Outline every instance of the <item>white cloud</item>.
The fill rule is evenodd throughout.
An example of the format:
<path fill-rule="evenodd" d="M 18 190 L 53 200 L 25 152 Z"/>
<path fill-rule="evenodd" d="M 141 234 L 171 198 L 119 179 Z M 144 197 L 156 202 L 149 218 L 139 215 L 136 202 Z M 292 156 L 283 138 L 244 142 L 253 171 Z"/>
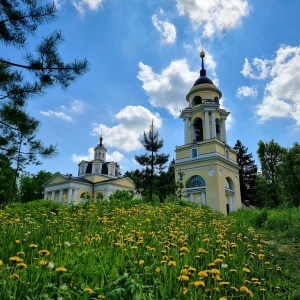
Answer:
<path fill-rule="evenodd" d="M 71 2 L 73 5 L 82 16 L 85 12 L 86 8 L 94 11 L 99 9 L 102 5 L 103 0 L 71 0 Z"/>
<path fill-rule="evenodd" d="M 162 121 L 159 114 L 153 114 L 147 109 L 141 106 L 127 106 L 115 115 L 115 119 L 118 123 L 117 125 L 110 127 L 103 124 L 93 124 L 93 128 L 92 133 L 98 135 L 102 134 L 104 138 L 103 143 L 107 146 L 129 152 L 143 147 L 141 146 L 140 139 L 144 131 L 148 131 L 150 127 L 152 120 L 156 129 L 160 128 L 162 124 Z"/>
<path fill-rule="evenodd" d="M 170 65 L 159 74 L 155 73 L 150 66 L 146 65 L 141 62 L 139 64 L 140 71 L 138 73 L 138 79 L 143 83 L 142 87 L 149 96 L 149 101 L 153 107 L 164 107 L 172 116 L 177 117 L 180 115 L 180 111 L 187 107 L 186 95 L 193 85 L 199 76 L 198 72 L 190 71 L 188 64 L 185 58 L 180 60 L 171 61 Z M 205 61 L 205 67 L 213 76 L 215 73 L 216 64 L 211 55 L 206 54 Z M 200 68 L 200 59 L 199 61 L 199 70 Z"/>
<path fill-rule="evenodd" d="M 40 111 L 41 114 L 48 117 L 53 117 L 67 121 L 71 122 L 73 119 L 71 115 L 73 114 L 77 114 L 84 113 L 85 105 L 85 103 L 79 100 L 74 100 L 71 104 L 69 108 L 65 106 L 60 106 L 59 111 L 47 110 L 49 111 Z"/>
<path fill-rule="evenodd" d="M 262 122 L 278 117 L 288 117 L 294 119 L 297 126 L 300 126 L 300 51 L 300 46 L 296 47 L 292 47 L 283 45 L 277 51 L 275 59 L 270 61 L 270 69 L 269 74 L 271 77 L 271 81 L 267 83 L 265 90 L 265 94 L 261 104 L 258 106 L 257 113 L 258 118 Z"/>
<path fill-rule="evenodd" d="M 65 4 L 66 0 L 55 0 L 53 1 L 55 6 L 57 10 L 60 10 L 62 5 Z"/>
<path fill-rule="evenodd" d="M 162 37 L 162 43 L 165 44 L 174 44 L 176 39 L 176 30 L 175 26 L 167 21 L 165 21 L 159 20 L 157 15 L 156 14 L 152 16 L 152 20 L 153 24 L 155 27 L 160 33 Z"/>
<path fill-rule="evenodd" d="M 259 80 L 266 79 L 270 74 L 270 70 L 272 61 L 264 59 L 254 58 L 251 66 L 250 62 L 249 64 L 248 58 L 245 58 L 245 63 L 244 61 L 243 70 L 240 72 L 242 73 L 244 77 L 254 79 L 261 79 Z"/>
<path fill-rule="evenodd" d="M 257 96 L 257 89 L 256 89 L 252 87 L 244 86 L 242 86 L 238 88 L 236 92 L 236 97 L 238 98 L 242 98 L 247 97 L 256 98 Z"/>
<path fill-rule="evenodd" d="M 53 117 L 64 120 L 70 122 L 74 121 L 73 120 L 73 118 L 69 115 L 65 114 L 67 113 L 61 112 L 57 112 L 50 110 L 46 111 L 40 111 L 41 114 L 48 117 Z"/>
<path fill-rule="evenodd" d="M 176 0 L 178 10 L 180 15 L 187 15 L 196 29 L 200 26 L 203 26 L 203 31 L 202 36 L 206 38 L 212 38 L 216 33 L 219 34 L 223 32 L 228 29 L 232 29 L 238 26 L 243 18 L 247 16 L 249 12 L 250 8 L 246 0 L 212 0 L 208 1 L 198 0 Z"/>

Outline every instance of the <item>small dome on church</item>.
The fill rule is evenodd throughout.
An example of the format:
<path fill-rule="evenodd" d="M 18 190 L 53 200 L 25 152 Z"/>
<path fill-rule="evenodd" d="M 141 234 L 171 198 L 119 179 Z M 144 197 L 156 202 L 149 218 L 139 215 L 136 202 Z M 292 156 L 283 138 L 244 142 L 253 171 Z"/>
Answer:
<path fill-rule="evenodd" d="M 204 62 L 205 52 L 202 50 L 200 54 L 200 55 L 202 62 L 202 69 L 200 71 L 200 76 L 195 82 L 193 86 L 195 86 L 201 84 L 213 84 L 213 82 L 210 78 L 206 76 L 206 71 L 204 67 Z"/>
<path fill-rule="evenodd" d="M 213 84 L 213 82 L 209 77 L 205 76 L 200 76 L 195 82 L 193 86 L 197 86 L 196 85 L 208 83 L 209 84 Z"/>

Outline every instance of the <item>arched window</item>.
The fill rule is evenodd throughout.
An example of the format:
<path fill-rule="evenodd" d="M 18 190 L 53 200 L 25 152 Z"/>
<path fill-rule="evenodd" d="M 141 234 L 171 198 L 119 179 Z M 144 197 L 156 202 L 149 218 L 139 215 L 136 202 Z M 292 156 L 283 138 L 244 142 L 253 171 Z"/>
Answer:
<path fill-rule="evenodd" d="M 98 192 L 96 196 L 96 200 L 99 201 L 103 200 L 104 197 L 103 192 Z"/>
<path fill-rule="evenodd" d="M 193 106 L 200 104 L 202 104 L 202 98 L 200 96 L 196 96 L 194 97 L 192 102 Z"/>
<path fill-rule="evenodd" d="M 232 191 L 233 193 L 234 189 L 233 184 L 231 179 L 227 177 L 225 180 L 225 190 L 230 191 Z"/>
<path fill-rule="evenodd" d="M 220 98 L 216 97 L 215 96 L 214 101 L 216 104 L 219 104 L 219 99 Z"/>
<path fill-rule="evenodd" d="M 84 202 L 91 201 L 92 199 L 92 195 L 88 194 L 90 193 L 84 192 L 80 195 L 80 201 L 86 203 Z"/>
<path fill-rule="evenodd" d="M 204 179 L 200 176 L 196 175 L 198 176 L 194 176 L 190 178 L 186 184 L 187 189 L 188 188 L 201 187 L 205 187 L 205 183 Z"/>
<path fill-rule="evenodd" d="M 203 141 L 203 123 L 201 118 L 197 118 L 197 120 L 196 118 L 193 124 L 194 130 L 194 139 L 196 142 Z"/>

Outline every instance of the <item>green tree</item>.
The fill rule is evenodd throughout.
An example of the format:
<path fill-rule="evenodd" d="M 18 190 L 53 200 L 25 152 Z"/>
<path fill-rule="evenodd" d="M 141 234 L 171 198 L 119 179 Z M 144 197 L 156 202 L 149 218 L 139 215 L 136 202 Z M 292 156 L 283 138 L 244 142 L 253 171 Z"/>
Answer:
<path fill-rule="evenodd" d="M 164 166 L 168 162 L 169 155 L 159 154 L 158 152 L 163 146 L 163 139 L 159 139 L 158 131 L 154 129 L 153 120 L 148 133 L 144 132 L 143 138 L 141 141 L 147 153 L 142 155 L 135 155 L 135 160 L 141 165 L 145 167 L 144 174 L 144 179 L 148 181 L 149 191 L 148 195 L 150 201 L 152 201 L 154 181 L 154 175 L 156 170 L 163 170 Z"/>
<path fill-rule="evenodd" d="M 185 175 L 183 171 L 180 169 L 178 173 L 177 188 L 177 195 L 179 199 L 182 199 L 183 195 L 183 190 L 185 186 L 184 182 L 183 181 L 184 175 Z"/>
<path fill-rule="evenodd" d="M 241 198 L 242 202 L 253 198 L 253 189 L 255 184 L 255 180 L 257 175 L 257 167 L 254 160 L 253 161 L 252 153 L 248 153 L 248 148 L 243 145 L 240 140 L 237 140 L 236 145 L 235 143 L 234 149 L 236 150 L 237 162 L 240 168 L 239 171 L 239 178 L 241 194 Z"/>
<path fill-rule="evenodd" d="M 35 200 L 39 200 L 44 198 L 42 185 L 48 180 L 52 177 L 52 173 L 41 170 L 35 175 L 22 175 L 20 176 L 19 187 L 19 194 L 20 202 L 27 202 Z"/>
<path fill-rule="evenodd" d="M 281 176 L 285 194 L 286 194 L 288 203 L 289 205 L 296 206 L 300 207 L 300 145 L 296 141 L 292 148 L 288 149 L 286 153 L 283 158 L 283 161 L 281 167 Z"/>
<path fill-rule="evenodd" d="M 15 172 L 13 168 L 12 169 L 10 160 L 0 154 L 0 171 L 1 169 L 0 176 L 0 210 L 2 206 L 9 202 L 9 198 L 11 193 L 14 182 L 14 180 L 13 182 Z"/>
<path fill-rule="evenodd" d="M 260 140 L 258 144 L 258 148 L 257 153 L 260 161 L 261 167 L 262 179 L 265 180 L 265 184 L 268 196 L 272 201 L 274 206 L 278 207 L 283 200 L 283 187 L 280 174 L 280 168 L 287 150 L 286 148 L 282 147 L 272 139 L 269 143 L 265 143 Z"/>
<path fill-rule="evenodd" d="M 2 0 L 0 4 L 0 41 L 8 50 L 13 48 L 21 54 L 10 57 L 0 57 L 0 154 L 14 162 L 15 174 L 14 179 L 18 176 L 20 170 L 28 163 L 39 163 L 37 157 L 51 157 L 55 152 L 55 146 L 51 145 L 46 147 L 36 138 L 39 122 L 30 116 L 26 109 L 26 105 L 31 98 L 40 96 L 46 92 L 47 88 L 57 85 L 66 88 L 87 70 L 87 60 L 64 63 L 58 52 L 58 45 L 64 41 L 60 31 L 55 31 L 47 36 L 39 39 L 39 27 L 56 19 L 56 8 L 52 1 L 21 0 L 17 1 Z M 18 57 L 23 57 L 19 61 Z M 11 200 L 14 193 L 12 191 Z"/>

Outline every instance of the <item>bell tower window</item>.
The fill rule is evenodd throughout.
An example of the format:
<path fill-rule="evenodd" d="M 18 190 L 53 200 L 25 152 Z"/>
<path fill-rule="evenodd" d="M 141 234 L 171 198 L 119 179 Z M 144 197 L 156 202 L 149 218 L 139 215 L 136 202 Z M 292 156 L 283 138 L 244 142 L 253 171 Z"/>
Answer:
<path fill-rule="evenodd" d="M 194 122 L 193 126 L 194 128 L 194 141 L 198 142 L 203 141 L 203 123 L 201 118 L 197 118 Z"/>
<path fill-rule="evenodd" d="M 202 98 L 200 96 L 196 96 L 193 98 L 192 105 L 194 106 L 200 104 L 202 104 Z"/>

